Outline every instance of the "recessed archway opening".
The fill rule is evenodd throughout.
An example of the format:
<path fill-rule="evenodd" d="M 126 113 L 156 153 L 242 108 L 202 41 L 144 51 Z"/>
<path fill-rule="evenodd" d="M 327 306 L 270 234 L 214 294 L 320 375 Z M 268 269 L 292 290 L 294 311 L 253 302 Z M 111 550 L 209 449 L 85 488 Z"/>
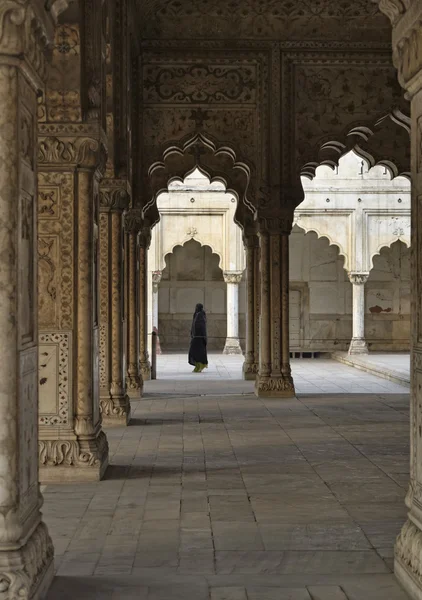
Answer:
<path fill-rule="evenodd" d="M 245 330 L 246 290 L 244 273 L 245 265 L 245 254 L 240 227 L 234 221 L 237 205 L 235 196 L 227 192 L 224 184 L 220 181 L 212 181 L 197 168 L 182 180 L 175 179 L 169 183 L 167 191 L 158 195 L 156 204 L 160 219 L 153 229 L 148 258 L 148 332 L 157 331 L 161 355 L 157 358 L 159 364 L 167 354 L 180 355 L 179 368 L 189 377 L 192 369 L 188 366 L 187 357 L 190 341 L 193 312 L 197 303 L 203 304 L 207 317 L 207 351 L 213 354 L 207 376 L 221 377 L 224 373 L 217 368 L 224 354 L 230 354 L 235 343 L 237 359 L 228 359 L 234 370 L 232 375 L 240 379 L 242 375 L 243 354 L 245 346 Z M 234 277 L 236 284 L 231 283 Z"/>

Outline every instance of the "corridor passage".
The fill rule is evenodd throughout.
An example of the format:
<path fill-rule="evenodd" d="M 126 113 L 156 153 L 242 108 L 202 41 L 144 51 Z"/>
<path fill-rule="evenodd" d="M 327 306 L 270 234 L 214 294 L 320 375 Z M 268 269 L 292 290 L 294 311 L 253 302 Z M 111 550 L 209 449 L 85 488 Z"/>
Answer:
<path fill-rule="evenodd" d="M 51 485 L 44 488 L 45 503 L 44 514 L 55 544 L 57 576 L 47 599 L 53 600 L 402 600 L 406 597 L 392 575 L 393 541 L 405 519 L 404 498 L 408 481 L 408 394 L 390 393 L 395 384 L 379 380 L 387 388 L 384 394 L 302 394 L 295 400 L 259 399 L 251 394 L 227 393 L 227 381 L 213 382 L 213 395 L 195 396 L 196 382 L 184 381 L 184 392 L 166 392 L 166 380 L 147 383 L 145 398 L 133 404 L 133 418 L 129 427 L 108 429 L 111 463 L 105 480 L 99 483 Z M 208 393 L 208 381 L 203 379 L 203 394 Z M 334 368 L 349 369 L 337 362 Z M 360 378 L 367 376 L 352 369 Z"/>

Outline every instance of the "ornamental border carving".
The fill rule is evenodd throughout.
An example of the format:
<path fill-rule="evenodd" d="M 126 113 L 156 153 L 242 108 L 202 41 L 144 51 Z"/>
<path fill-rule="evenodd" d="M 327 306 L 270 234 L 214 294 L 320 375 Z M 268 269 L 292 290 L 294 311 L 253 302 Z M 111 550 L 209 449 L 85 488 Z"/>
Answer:
<path fill-rule="evenodd" d="M 71 360 L 72 336 L 72 331 L 65 332 L 62 331 L 58 332 L 39 332 L 39 354 L 41 360 L 42 352 L 42 346 L 55 346 L 58 350 L 57 387 L 58 405 L 58 409 L 56 414 L 40 413 L 38 421 L 40 426 L 49 426 L 66 425 L 70 423 L 72 419 L 72 404 L 71 400 L 72 378 L 72 364 Z M 40 380 L 38 376 L 39 384 Z"/>

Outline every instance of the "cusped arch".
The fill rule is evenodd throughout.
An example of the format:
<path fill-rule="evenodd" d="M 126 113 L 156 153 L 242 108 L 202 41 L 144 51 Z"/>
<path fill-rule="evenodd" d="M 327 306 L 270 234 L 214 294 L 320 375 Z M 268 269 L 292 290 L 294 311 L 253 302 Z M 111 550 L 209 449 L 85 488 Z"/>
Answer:
<path fill-rule="evenodd" d="M 148 180 L 145 182 L 148 200 L 143 207 L 143 217 L 151 223 L 158 223 L 159 217 L 157 206 L 157 198 L 162 193 L 168 192 L 168 185 L 174 181 L 182 181 L 196 169 L 197 169 L 212 182 L 222 182 L 228 192 L 235 197 L 238 207 L 243 204 L 249 212 L 253 213 L 255 209 L 251 199 L 253 195 L 252 190 L 253 168 L 240 158 L 233 149 L 225 145 L 219 145 L 202 134 L 196 134 L 178 143 L 171 142 L 162 153 L 162 160 L 154 162 L 148 169 Z"/>
<path fill-rule="evenodd" d="M 214 248 L 209 242 L 205 242 L 201 241 L 197 236 L 193 237 L 191 236 L 186 238 L 183 242 L 178 242 L 170 244 L 168 251 L 165 249 L 162 254 L 162 257 L 160 257 L 160 268 L 159 270 L 163 271 L 166 267 L 166 257 L 174 253 L 174 250 L 179 246 L 183 248 L 185 244 L 190 241 L 194 241 L 200 244 L 201 247 L 206 248 L 210 248 L 212 254 L 219 258 L 219 267 L 223 272 L 223 255 L 217 252 Z"/>
<path fill-rule="evenodd" d="M 315 233 L 317 236 L 317 238 L 322 240 L 325 239 L 328 241 L 329 246 L 335 246 L 338 250 L 339 256 L 344 257 L 344 262 L 343 267 L 346 271 L 350 271 L 349 258 L 347 253 L 339 242 L 335 241 L 331 238 L 329 234 L 325 233 L 321 233 L 318 229 L 313 226 L 311 227 L 306 227 L 300 224 L 295 221 L 293 224 L 306 233 Z"/>
<path fill-rule="evenodd" d="M 325 137 L 320 142 L 316 150 L 316 160 L 309 161 L 302 166 L 300 174 L 309 179 L 313 179 L 319 166 L 325 165 L 335 169 L 339 164 L 341 158 L 352 150 L 359 156 L 368 162 L 371 169 L 378 165 L 387 168 L 392 179 L 399 176 L 403 176 L 410 180 L 410 117 L 400 109 L 396 108 L 381 116 L 371 123 L 356 123 L 344 131 L 342 135 L 334 138 Z"/>
<path fill-rule="evenodd" d="M 376 251 L 371 252 L 370 259 L 370 268 L 373 269 L 374 267 L 374 259 L 376 256 L 380 256 L 383 249 L 387 249 L 391 248 L 392 245 L 397 242 L 401 242 L 408 250 L 410 247 L 410 241 L 405 240 L 400 237 L 395 237 L 392 241 L 385 243 L 380 244 Z"/>

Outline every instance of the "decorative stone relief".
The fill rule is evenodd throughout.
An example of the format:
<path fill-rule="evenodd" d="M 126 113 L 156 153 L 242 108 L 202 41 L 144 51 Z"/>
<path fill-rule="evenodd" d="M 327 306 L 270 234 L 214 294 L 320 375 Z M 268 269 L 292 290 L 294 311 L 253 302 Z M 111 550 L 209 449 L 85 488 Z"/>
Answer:
<path fill-rule="evenodd" d="M 41 332 L 39 336 L 39 372 L 40 406 L 39 425 L 68 425 L 72 418 L 72 404 L 71 400 L 72 378 L 72 367 L 70 358 L 71 344 L 71 332 Z"/>

